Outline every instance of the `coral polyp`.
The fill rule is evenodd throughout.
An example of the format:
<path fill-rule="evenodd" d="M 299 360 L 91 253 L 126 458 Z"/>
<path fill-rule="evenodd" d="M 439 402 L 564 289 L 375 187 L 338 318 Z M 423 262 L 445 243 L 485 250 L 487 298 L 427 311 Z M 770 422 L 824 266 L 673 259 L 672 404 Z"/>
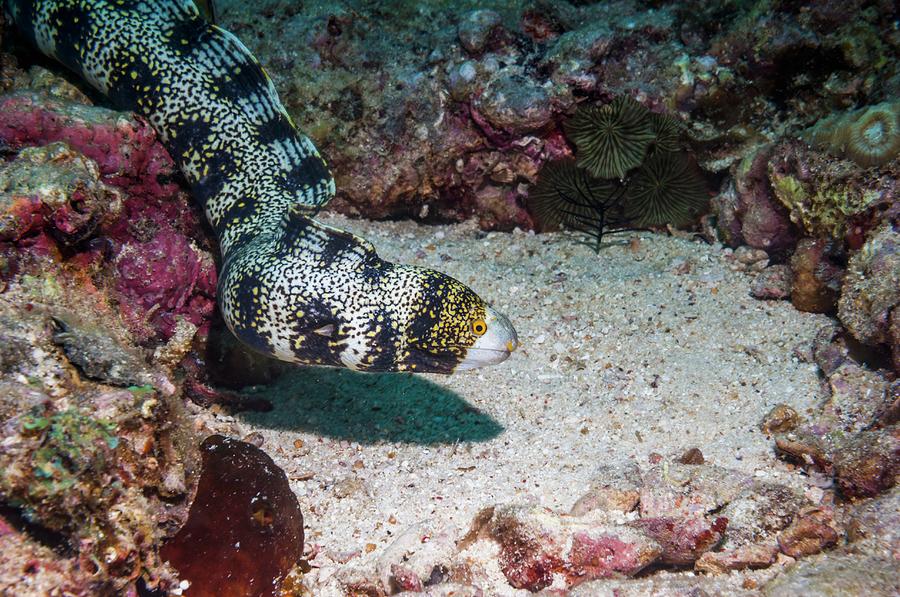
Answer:
<path fill-rule="evenodd" d="M 684 126 L 682 122 L 673 116 L 666 114 L 650 113 L 650 119 L 651 125 L 654 135 L 653 147 L 655 151 L 676 152 L 682 149 L 681 136 Z"/>
<path fill-rule="evenodd" d="M 625 215 L 637 226 L 661 225 L 668 223 L 676 226 L 687 224 L 699 214 L 708 200 L 703 180 L 693 169 L 686 155 L 682 153 L 655 152 L 637 171 L 629 181 L 626 193 Z"/>
<path fill-rule="evenodd" d="M 866 110 L 848 125 L 846 150 L 847 156 L 862 166 L 866 167 L 883 165 L 896 157 L 900 151 L 900 104 L 890 104 L 884 103 L 873 106 Z"/>
<path fill-rule="evenodd" d="M 895 159 L 900 153 L 900 102 L 884 102 L 843 114 L 833 115 L 820 120 L 811 128 L 806 131 L 805 137 L 818 147 L 829 150 L 832 154 L 849 159 L 866 168 L 882 166 Z"/>
<path fill-rule="evenodd" d="M 565 125 L 565 130 L 578 149 L 578 166 L 585 168 L 593 175 L 602 178 L 623 178 L 628 171 L 640 165 L 644 158 L 650 145 L 656 138 L 649 111 L 645 107 L 629 96 L 619 96 L 612 103 L 599 107 L 595 106 L 579 108 L 574 115 Z"/>

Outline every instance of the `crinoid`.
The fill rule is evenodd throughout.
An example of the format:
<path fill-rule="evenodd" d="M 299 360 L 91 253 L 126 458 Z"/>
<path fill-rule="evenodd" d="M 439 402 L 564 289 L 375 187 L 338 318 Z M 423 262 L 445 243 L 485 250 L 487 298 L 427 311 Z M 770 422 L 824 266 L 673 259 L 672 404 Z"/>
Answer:
<path fill-rule="evenodd" d="M 593 175 L 600 178 L 623 178 L 627 172 L 641 164 L 651 143 L 656 139 L 650 111 L 630 96 L 619 96 L 608 105 L 580 107 L 564 126 L 566 132 L 577 148 L 578 166 L 585 168 Z"/>
<path fill-rule="evenodd" d="M 692 167 L 685 153 L 656 151 L 642 165 L 628 181 L 625 189 L 624 216 L 635 226 L 643 227 L 655 225 L 670 224 L 677 226 L 689 223 L 698 215 L 709 199 L 703 180 Z"/>
<path fill-rule="evenodd" d="M 582 168 L 570 157 L 544 165 L 539 174 L 538 182 L 531 189 L 528 196 L 528 208 L 543 231 L 556 230 L 563 228 L 582 232 L 590 238 L 595 251 L 599 251 L 604 235 L 632 229 L 623 209 L 624 187 L 615 181 L 595 178 Z"/>

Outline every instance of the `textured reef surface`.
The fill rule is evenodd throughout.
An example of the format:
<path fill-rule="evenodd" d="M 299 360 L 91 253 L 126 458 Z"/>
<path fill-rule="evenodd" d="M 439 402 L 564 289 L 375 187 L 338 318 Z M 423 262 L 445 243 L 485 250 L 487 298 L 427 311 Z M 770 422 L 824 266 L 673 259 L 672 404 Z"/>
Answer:
<path fill-rule="evenodd" d="M 224 329 L 215 308 L 218 247 L 176 168 L 147 121 L 111 108 L 0 25 L 0 592 L 21 595 L 530 595 L 888 595 L 898 593 L 900 432 L 900 34 L 897 4 L 883 0 L 683 0 L 428 2 L 217 2 L 219 24 L 237 34 L 265 65 L 289 112 L 330 162 L 339 192 L 324 220 L 370 239 L 388 259 L 439 268 L 479 290 L 514 320 L 524 346 L 501 366 L 460 376 L 357 375 L 346 371 L 288 367 L 245 351 Z M 576 231 L 544 232 L 591 220 L 611 188 L 655 202 L 662 219 L 610 209 L 604 227 L 648 227 L 586 243 Z M 535 210 L 540 194 L 560 201 Z M 680 194 L 690 208 L 667 210 Z"/>

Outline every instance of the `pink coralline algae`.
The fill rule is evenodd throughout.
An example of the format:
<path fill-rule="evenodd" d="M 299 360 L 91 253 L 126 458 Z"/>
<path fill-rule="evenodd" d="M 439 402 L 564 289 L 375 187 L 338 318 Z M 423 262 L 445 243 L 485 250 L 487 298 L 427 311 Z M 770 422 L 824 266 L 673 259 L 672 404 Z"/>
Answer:
<path fill-rule="evenodd" d="M 45 230 L 57 241 L 64 245 L 73 245 L 93 235 L 104 222 L 116 219 L 122 210 L 122 200 L 118 191 L 100 181 L 96 163 L 61 143 L 53 143 L 44 147 L 24 149 L 12 162 L 0 163 L 0 241 L 18 242 L 30 236 L 39 235 Z M 34 241 L 28 240 L 25 244 L 34 245 Z"/>
<path fill-rule="evenodd" d="M 635 521 L 631 524 L 643 531 L 659 543 L 662 547 L 661 561 L 665 563 L 683 565 L 693 563 L 705 552 L 716 546 L 722 539 L 728 524 L 728 519 L 723 517 L 717 517 L 711 523 L 700 517 L 692 518 L 678 518 L 663 517 L 659 518 L 646 518 Z"/>
<path fill-rule="evenodd" d="M 198 249 L 183 235 L 173 231 L 164 229 L 146 243 L 132 243 L 126 245 L 116 259 L 117 278 L 116 289 L 120 294 L 129 299 L 121 304 L 122 314 L 132 329 L 146 323 L 167 338 L 172 335 L 178 317 L 184 317 L 197 326 L 203 325 L 215 308 L 216 269 L 210 255 Z"/>
<path fill-rule="evenodd" d="M 85 241 L 66 261 L 85 271 L 114 274 L 109 285 L 98 278 L 94 282 L 113 291 L 124 321 L 138 342 L 171 338 L 180 317 L 197 326 L 203 337 L 215 305 L 216 273 L 212 255 L 194 244 L 192 238 L 204 239 L 199 211 L 191 207 L 187 196 L 174 181 L 176 167 L 149 125 L 130 115 L 38 93 L 23 91 L 0 97 L 0 142 L 13 148 L 25 147 L 8 169 L 9 175 L 0 174 L 0 187 L 10 191 L 11 203 L 3 202 L 0 223 L 0 240 L 17 241 L 29 235 L 28 246 L 55 254 L 54 241 L 68 246 Z M 53 238 L 41 242 L 45 231 Z"/>
<path fill-rule="evenodd" d="M 148 125 L 127 114 L 99 107 L 90 106 L 56 97 L 50 97 L 26 91 L 0 97 L 0 141 L 12 148 L 45 144 L 61 141 L 95 161 L 105 182 L 123 188 L 133 195 L 145 195 L 165 197 L 174 195 L 179 189 L 172 179 L 176 171 L 172 160 L 162 145 L 158 143 L 155 131 Z"/>

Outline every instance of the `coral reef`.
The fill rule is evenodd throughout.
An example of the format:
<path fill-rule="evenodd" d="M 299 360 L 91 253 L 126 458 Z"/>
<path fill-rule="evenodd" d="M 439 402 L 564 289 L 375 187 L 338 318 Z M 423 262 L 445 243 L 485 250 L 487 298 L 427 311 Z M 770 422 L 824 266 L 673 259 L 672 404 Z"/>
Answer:
<path fill-rule="evenodd" d="M 13 70 L 13 79 L 30 89 L 0 96 L 0 143 L 10 159 L 0 163 L 0 425 L 4 450 L 0 453 L 3 551 L 0 585 L 21 594 L 49 594 L 60 589 L 76 595 L 133 594 L 141 587 L 164 592 L 183 589 L 176 572 L 159 557 L 160 546 L 186 521 L 199 466 L 197 426 L 187 416 L 176 368 L 210 324 L 214 306 L 215 268 L 200 219 L 176 181 L 172 163 L 150 127 L 128 115 L 84 104 L 88 100 L 71 85 L 40 69 L 29 76 Z"/>
<path fill-rule="evenodd" d="M 785 462 L 772 465 L 782 479 L 717 467 L 716 449 L 695 437 L 640 467 L 600 466 L 592 484 L 566 514 L 529 503 L 526 489 L 521 502 L 486 507 L 466 538 L 426 524 L 383 530 L 395 543 L 378 555 L 374 573 L 347 565 L 357 547 L 317 545 L 318 529 L 308 533 L 307 558 L 330 549 L 341 570 L 320 583 L 358 594 L 478 595 L 506 585 L 575 595 L 895 593 L 897 552 L 898 388 L 900 318 L 897 314 L 897 103 L 900 87 L 895 7 L 888 3 L 689 1 L 421 3 L 293 3 L 269 0 L 258 5 L 224 2 L 221 25 L 237 33 L 266 66 L 295 121 L 312 136 L 339 178 L 335 210 L 372 218 L 408 216 L 429 222 L 475 219 L 464 234 L 513 270 L 526 260 L 517 247 L 500 256 L 481 229 L 611 227 L 687 222 L 691 216 L 665 212 L 644 220 L 615 201 L 659 192 L 659 180 L 693 172 L 721 189 L 703 229 L 726 244 L 723 263 L 747 274 L 750 293 L 763 300 L 790 298 L 800 309 L 837 314 L 844 329 L 828 328 L 814 347 L 797 346 L 795 360 L 821 372 L 823 398 L 815 410 L 777 405 L 760 424 Z M 211 352 L 201 353 L 214 317 L 216 248 L 150 125 L 130 115 L 95 106 L 75 85 L 40 67 L 21 70 L 3 53 L 0 64 L 0 340 L 0 554 L 0 591 L 43 595 L 54 589 L 78 595 L 171 591 L 219 589 L 187 562 L 207 554 L 183 530 L 199 473 L 197 445 L 212 420 L 220 433 L 241 428 L 215 403 L 222 398 L 207 380 L 233 387 L 273 381 L 283 369 L 235 347 L 219 330 L 210 331 Z M 262 558 L 251 540 L 273 549 L 282 507 L 241 510 L 245 540 L 198 542 L 225 557 L 253 555 L 265 570 L 241 571 L 235 583 L 283 577 L 282 590 L 295 592 L 303 530 L 282 474 L 270 469 L 288 503 L 286 551 Z M 640 112 L 638 164 L 616 159 L 603 176 L 633 178 L 627 185 L 572 177 L 575 161 L 589 158 L 576 123 L 617 106 Z M 626 395 L 614 385 L 635 372 L 615 365 L 594 372 L 577 354 L 553 347 L 560 355 L 549 375 L 594 375 L 610 385 L 603 399 L 637 403 L 661 398 L 668 372 L 648 384 L 648 396 Z M 369 508 L 384 508 L 377 491 L 342 472 L 365 466 L 358 444 L 340 439 L 348 457 L 311 482 L 336 496 L 371 491 Z M 558 263 L 541 263 L 528 273 L 567 293 L 572 273 Z M 625 285 L 642 283 L 653 255 L 637 239 L 630 246 L 635 268 Z M 793 402 L 758 379 L 740 379 L 735 388 L 755 388 L 767 405 Z M 192 523 L 247 505 L 246 494 L 224 505 L 191 510 Z M 173 550 L 183 540 L 182 577 L 158 555 L 161 544 Z M 339 502 L 306 496 L 300 502 L 350 518 Z M 691 298 L 678 325 L 691 326 L 696 280 L 677 286 Z M 421 487 L 409 468 L 387 457 L 398 480 Z M 250 454 L 249 444 L 215 438 L 222 452 Z M 740 357 L 768 359 L 770 347 L 745 346 Z M 707 272 L 709 292 L 727 292 L 719 272 Z M 550 333 L 528 351 L 570 341 Z M 608 329 L 631 330 L 639 318 L 631 314 Z M 248 471 L 225 469 L 214 489 Z M 559 315 L 566 324 L 596 316 L 580 312 Z M 515 289 L 498 286 L 499 296 L 528 300 Z M 692 155 L 690 162 L 663 163 L 665 154 Z M 288 473 L 292 483 L 314 474 L 299 468 Z M 680 272 L 700 265 L 683 260 L 670 266 Z M 777 303 L 758 305 L 777 321 Z M 254 396 L 235 405 L 269 405 Z M 265 431 L 244 439 L 260 445 Z M 255 465 L 271 463 L 255 451 Z M 437 250 L 425 241 L 419 254 Z"/>
<path fill-rule="evenodd" d="M 810 235 L 843 240 L 870 229 L 882 219 L 895 202 L 898 172 L 889 168 L 875 176 L 851 162 L 834 158 L 797 141 L 787 141 L 776 146 L 769 162 L 769 175 L 774 195 L 789 210 L 791 220 Z"/>
<path fill-rule="evenodd" d="M 838 313 L 840 320 L 852 335 L 861 342 L 871 345 L 882 345 L 890 348 L 895 369 L 900 370 L 900 293 L 900 234 L 890 223 L 886 223 L 873 233 L 860 250 L 851 257 L 841 291 Z"/>

